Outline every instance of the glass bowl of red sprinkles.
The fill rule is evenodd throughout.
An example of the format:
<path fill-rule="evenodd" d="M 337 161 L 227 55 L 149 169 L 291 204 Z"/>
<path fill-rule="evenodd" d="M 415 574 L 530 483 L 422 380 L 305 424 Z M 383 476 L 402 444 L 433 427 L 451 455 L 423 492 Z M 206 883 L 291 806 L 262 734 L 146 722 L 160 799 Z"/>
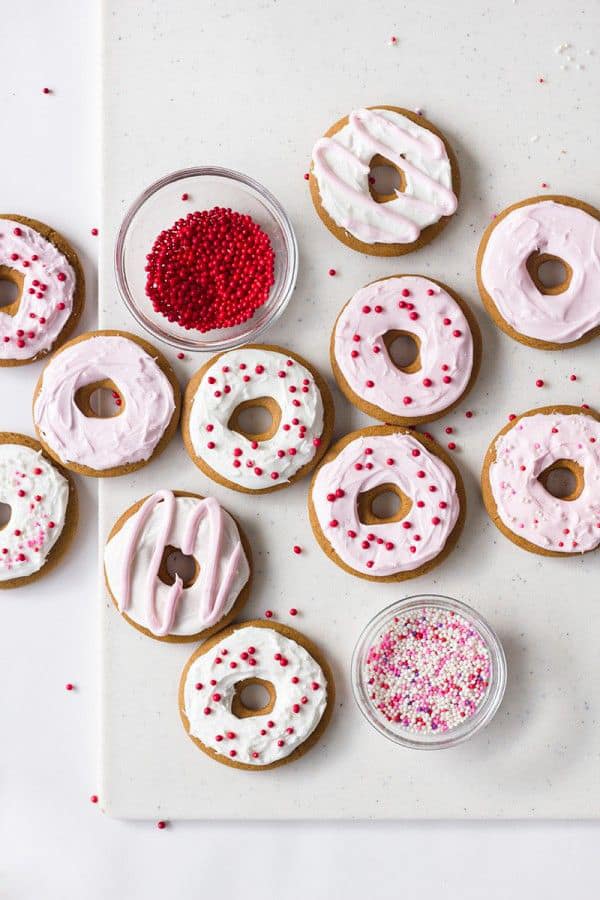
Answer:
<path fill-rule="evenodd" d="M 131 314 L 148 333 L 182 351 L 218 352 L 253 341 L 282 315 L 295 287 L 298 267 L 298 246 L 290 220 L 278 200 L 252 178 L 229 169 L 209 166 L 176 171 L 151 184 L 129 209 L 120 228 L 115 249 L 115 272 L 120 293 Z"/>
<path fill-rule="evenodd" d="M 479 613 L 460 601 L 438 595 L 419 595 L 406 598 L 384 609 L 370 621 L 358 640 L 352 659 L 352 682 L 355 699 L 362 714 L 378 732 L 401 746 L 412 749 L 439 749 L 452 747 L 470 738 L 490 722 L 502 701 L 506 684 L 506 658 L 501 644 L 495 632 Z"/>

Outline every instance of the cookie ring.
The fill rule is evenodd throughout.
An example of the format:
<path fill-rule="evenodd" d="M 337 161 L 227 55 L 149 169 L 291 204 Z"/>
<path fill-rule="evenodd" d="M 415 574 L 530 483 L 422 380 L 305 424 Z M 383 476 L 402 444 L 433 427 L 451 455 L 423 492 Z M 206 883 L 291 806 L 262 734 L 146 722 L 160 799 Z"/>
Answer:
<path fill-rule="evenodd" d="M 346 304 L 336 320 L 330 342 L 331 365 L 338 385 L 348 399 L 366 413 L 387 423 L 407 425 L 431 421 L 454 409 L 471 389 L 478 374 L 481 357 L 481 337 L 477 321 L 466 303 L 443 283 L 417 275 L 401 275 L 380 279 L 361 288 Z M 397 366 L 391 359 L 390 348 L 399 336 L 410 337 L 417 354 L 414 360 L 404 367 Z"/>

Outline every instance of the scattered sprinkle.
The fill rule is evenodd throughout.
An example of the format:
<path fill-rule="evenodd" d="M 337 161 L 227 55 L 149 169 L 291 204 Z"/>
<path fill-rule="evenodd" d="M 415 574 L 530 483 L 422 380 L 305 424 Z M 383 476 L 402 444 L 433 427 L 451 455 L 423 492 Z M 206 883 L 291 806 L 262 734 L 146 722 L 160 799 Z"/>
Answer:
<path fill-rule="evenodd" d="M 336 275 L 336 271 L 334 268 L 330 268 L 328 271 L 329 276 L 333 276 L 332 277 Z"/>
<path fill-rule="evenodd" d="M 267 609 L 264 614 L 267 619 L 269 619 L 273 617 L 273 611 L 269 609 Z"/>
<path fill-rule="evenodd" d="M 97 227 L 93 227 L 91 230 L 91 235 L 94 236 L 98 236 L 99 232 L 99 231 Z"/>
<path fill-rule="evenodd" d="M 160 830 L 162 830 L 166 828 L 168 823 L 164 820 L 160 820 L 156 823 L 156 827 Z"/>
<path fill-rule="evenodd" d="M 302 552 L 302 548 L 298 545 L 294 545 L 293 548 L 293 552 L 298 555 L 300 555 Z"/>
<path fill-rule="evenodd" d="M 73 691 L 74 689 L 74 684 L 72 683 L 67 683 L 65 686 L 65 690 L 69 691 Z"/>
<path fill-rule="evenodd" d="M 99 796 L 94 794 L 90 796 L 90 802 L 94 804 L 97 804 L 99 799 L 98 797 Z"/>
<path fill-rule="evenodd" d="M 289 610 L 290 617 L 291 616 L 295 616 L 299 613 L 298 612 L 297 608 L 293 607 Z"/>

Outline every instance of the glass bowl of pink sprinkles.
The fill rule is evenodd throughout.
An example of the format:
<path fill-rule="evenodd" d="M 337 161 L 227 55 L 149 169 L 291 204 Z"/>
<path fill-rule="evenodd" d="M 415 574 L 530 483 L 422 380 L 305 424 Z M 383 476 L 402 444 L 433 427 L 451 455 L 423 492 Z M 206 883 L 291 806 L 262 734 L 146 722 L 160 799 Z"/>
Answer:
<path fill-rule="evenodd" d="M 414 749 L 440 749 L 454 746 L 470 738 L 490 722 L 502 701 L 506 684 L 506 659 L 501 643 L 491 626 L 473 609 L 460 601 L 438 595 L 419 595 L 406 598 L 384 609 L 370 621 L 358 640 L 352 659 L 352 682 L 355 699 L 362 713 L 375 729 L 397 744 Z"/>

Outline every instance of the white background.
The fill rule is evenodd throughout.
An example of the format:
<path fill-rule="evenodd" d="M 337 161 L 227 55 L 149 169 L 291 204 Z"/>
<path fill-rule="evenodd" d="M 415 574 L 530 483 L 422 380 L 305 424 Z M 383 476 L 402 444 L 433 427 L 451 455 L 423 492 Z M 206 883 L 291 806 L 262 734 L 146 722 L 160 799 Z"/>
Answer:
<path fill-rule="evenodd" d="M 594 858 L 599 828 L 592 824 L 507 823 L 421 824 L 254 825 L 174 823 L 161 833 L 151 824 L 122 823 L 105 817 L 87 799 L 95 790 L 97 627 L 94 483 L 80 481 L 82 524 L 76 553 L 38 586 L 2 594 L 3 620 L 0 637 L 2 715 L 0 811 L 0 896 L 10 898 L 78 898 L 187 896 L 204 893 L 255 896 L 358 896 L 367 891 L 376 898 L 409 894 L 429 898 L 443 890 L 446 897 L 562 897 L 568 892 L 582 898 L 596 896 Z M 46 2 L 29 3 L 26 21 L 22 9 L 4 10 L 0 51 L 2 79 L 2 209 L 46 219 L 72 239 L 82 254 L 89 283 L 87 327 L 92 326 L 97 242 L 89 233 L 98 216 L 98 113 L 97 90 L 98 29 L 95 3 Z M 37 372 L 34 367 L 1 373 L 2 430 L 31 431 L 29 400 Z M 552 66 L 555 79 L 560 77 L 550 44 L 530 71 Z M 370 22 L 381 31 L 382 52 L 391 29 L 401 34 L 401 14 L 397 23 Z M 580 46 L 585 46 L 584 12 L 577 19 Z M 78 685 L 74 694 L 63 691 L 67 680 Z M 56 91 L 48 97 L 40 92 L 45 84 Z M 507 15 L 514 15 L 512 3 L 504 3 Z M 565 27 L 571 4 L 565 4 Z M 515 41 L 524 41 L 516 28 Z"/>

